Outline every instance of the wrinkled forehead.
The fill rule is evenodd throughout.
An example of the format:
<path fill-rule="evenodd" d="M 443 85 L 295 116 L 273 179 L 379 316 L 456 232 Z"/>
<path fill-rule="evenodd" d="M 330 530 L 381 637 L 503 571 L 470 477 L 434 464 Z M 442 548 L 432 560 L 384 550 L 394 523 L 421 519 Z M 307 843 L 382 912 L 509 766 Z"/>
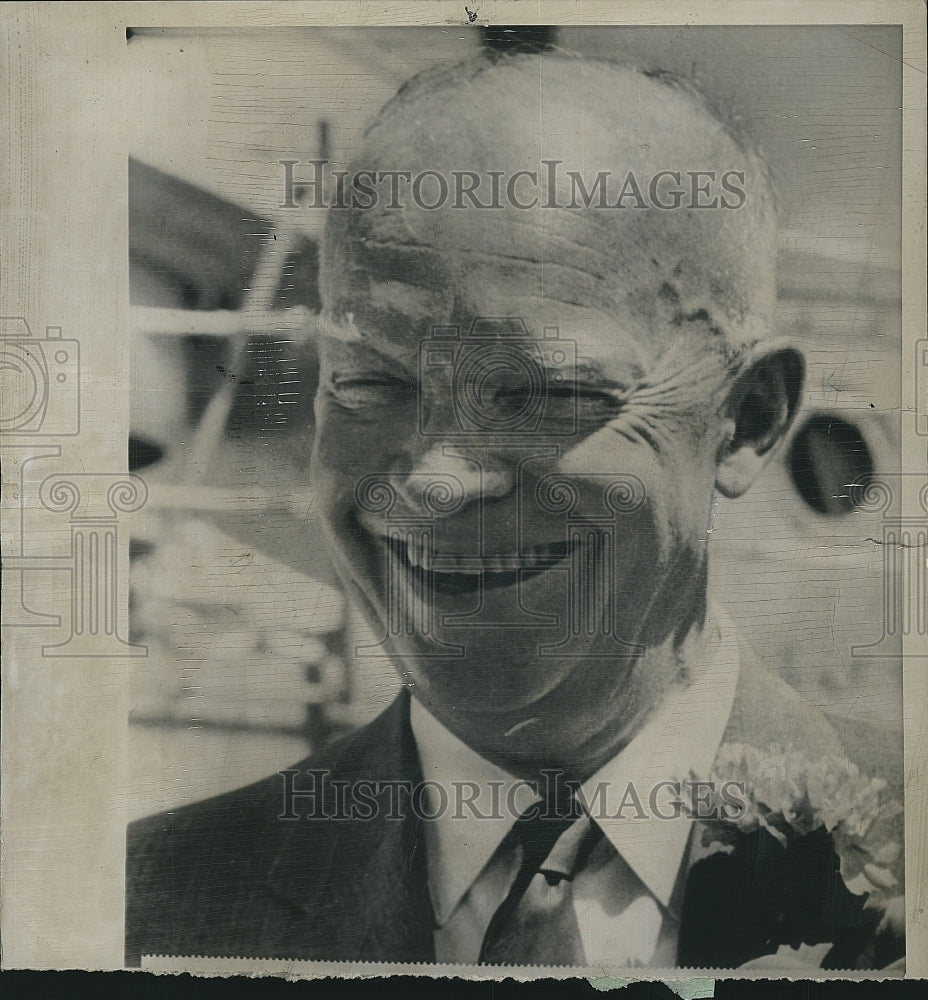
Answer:
<path fill-rule="evenodd" d="M 364 205 L 329 213 L 322 292 L 325 310 L 336 317 L 351 311 L 362 328 L 404 327 L 420 337 L 435 323 L 469 324 L 475 316 L 523 315 L 540 328 L 570 308 L 586 310 L 645 341 L 664 346 L 679 337 L 690 316 L 732 340 L 751 339 L 770 317 L 774 294 L 775 222 L 765 169 L 692 94 L 636 70 L 580 59 L 501 62 L 454 85 L 446 79 L 394 100 L 371 129 L 349 176 L 363 172 L 377 194 Z M 721 189 L 723 174 L 744 197 Z M 459 195 L 462 185 L 473 189 L 474 197 Z M 424 178 L 415 196 L 414 179 Z"/>
<path fill-rule="evenodd" d="M 316 322 L 324 357 L 335 363 L 348 357 L 392 360 L 414 371 L 422 360 L 423 352 L 443 347 L 453 352 L 461 346 L 469 352 L 481 349 L 493 356 L 501 348 L 507 352 L 522 352 L 554 364 L 554 369 L 590 381 L 607 378 L 616 385 L 630 387 L 652 371 L 665 348 L 622 328 L 612 316 L 587 306 L 553 301 L 550 297 L 536 301 L 519 294 L 517 287 L 509 294 L 497 287 L 498 295 L 484 299 L 485 307 L 466 313 L 455 312 L 450 302 L 415 306 L 416 290 L 392 302 L 392 293 L 382 298 L 375 289 L 366 302 L 358 301 L 358 309 L 337 317 L 325 311 Z"/>

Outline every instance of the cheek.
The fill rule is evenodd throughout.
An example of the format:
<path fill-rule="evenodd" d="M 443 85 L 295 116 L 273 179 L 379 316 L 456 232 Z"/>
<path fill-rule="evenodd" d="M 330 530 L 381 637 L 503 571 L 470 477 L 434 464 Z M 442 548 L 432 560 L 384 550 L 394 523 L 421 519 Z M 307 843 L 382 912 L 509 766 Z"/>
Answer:
<path fill-rule="evenodd" d="M 376 452 L 369 433 L 362 434 L 339 414 L 322 407 L 318 412 L 318 420 L 311 462 L 312 483 L 317 491 L 324 515 L 330 523 L 345 515 L 353 504 L 355 488 L 365 474 L 376 470 L 372 457 Z"/>
<path fill-rule="evenodd" d="M 317 461 L 331 474 L 342 478 L 347 470 L 358 470 L 361 475 L 373 471 L 379 471 L 383 465 L 383 459 L 389 456 L 397 440 L 394 421 L 389 417 L 382 420 L 368 419 L 361 420 L 327 401 L 317 406 L 317 423 L 314 453 Z"/>
<path fill-rule="evenodd" d="M 628 501 L 642 508 L 653 507 L 666 491 L 674 478 L 673 465 L 663 453 L 656 451 L 640 437 L 618 433 L 609 426 L 600 429 L 562 453 L 557 462 L 557 470 L 586 485 L 584 492 L 588 501 L 595 493 L 604 497 L 610 489 L 615 491 L 618 502 Z M 626 491 L 635 498 L 626 497 Z"/>
<path fill-rule="evenodd" d="M 712 506 L 714 466 L 702 442 L 694 441 L 692 434 L 680 433 L 676 438 L 662 441 L 657 449 L 636 435 L 619 433 L 606 426 L 565 452 L 559 459 L 558 470 L 584 483 L 584 512 L 592 516 L 608 512 L 601 500 L 607 487 L 617 487 L 619 500 L 625 500 L 634 491 L 637 510 L 617 513 L 618 524 L 639 536 L 639 542 L 652 548 L 652 555 L 663 561 L 672 556 L 672 551 L 705 535 L 707 514 Z"/>
<path fill-rule="evenodd" d="M 681 450 L 675 463 L 666 494 L 664 519 L 671 536 L 668 544 L 681 556 L 688 551 L 692 554 L 702 551 L 708 542 L 714 498 L 714 465 L 707 455 L 701 455 L 695 447 L 688 451 Z"/>

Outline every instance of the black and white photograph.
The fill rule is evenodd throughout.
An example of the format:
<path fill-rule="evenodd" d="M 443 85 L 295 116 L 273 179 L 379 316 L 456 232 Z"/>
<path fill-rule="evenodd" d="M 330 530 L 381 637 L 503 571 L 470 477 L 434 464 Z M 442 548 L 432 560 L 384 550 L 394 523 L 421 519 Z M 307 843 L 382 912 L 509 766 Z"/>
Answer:
<path fill-rule="evenodd" d="M 475 5 L 413 23 L 286 18 L 180 16 L 126 20 L 119 135 L 124 185 L 118 237 L 99 252 L 120 260 L 120 323 L 109 348 L 50 311 L 3 300 L 4 373 L 16 390 L 2 417 L 11 516 L 4 529 L 4 689 L 27 688 L 43 670 L 58 717 L 78 676 L 86 679 L 70 711 L 92 713 L 91 687 L 118 693 L 111 752 L 120 761 L 94 820 L 110 875 L 99 882 L 107 964 L 157 972 L 311 977 L 407 974 L 488 979 L 907 978 L 919 953 L 912 892 L 925 824 L 920 688 L 928 632 L 925 332 L 912 324 L 911 231 L 925 193 L 909 196 L 915 150 L 903 101 L 914 56 L 904 23 L 828 23 L 606 23 L 565 16 L 534 24 L 517 2 L 511 22 Z M 66 800 L 95 785 L 96 756 L 83 748 Z M 5 753 L 28 746 L 24 720 L 5 713 Z M 14 817 L 13 865 L 29 866 L 28 826 Z M 75 296 L 106 295 L 90 262 Z M 116 444 L 97 462 L 94 433 Z M 37 944 L 13 952 L 42 967 Z M 110 742 L 102 711 L 91 739 Z M 119 390 L 108 419 L 103 384 Z"/>

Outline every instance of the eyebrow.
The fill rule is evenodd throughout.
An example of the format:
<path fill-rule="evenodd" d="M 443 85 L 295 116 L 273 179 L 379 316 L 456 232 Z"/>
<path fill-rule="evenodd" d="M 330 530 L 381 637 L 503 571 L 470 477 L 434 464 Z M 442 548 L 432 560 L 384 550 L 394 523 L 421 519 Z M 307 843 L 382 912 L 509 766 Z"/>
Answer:
<path fill-rule="evenodd" d="M 381 335 L 376 327 L 364 324 L 363 328 L 355 320 L 354 312 L 346 312 L 343 318 L 334 318 L 330 313 L 318 313 L 315 334 L 318 339 L 357 348 L 370 355 L 407 366 L 416 364 L 417 352 L 415 347 L 410 347 L 386 336 Z"/>
<path fill-rule="evenodd" d="M 337 320 L 329 314 L 318 313 L 315 334 L 319 338 L 354 347 L 372 360 L 379 360 L 383 363 L 417 368 L 417 350 L 407 349 L 396 352 L 383 350 L 364 335 L 355 323 L 353 313 L 347 312 L 344 319 Z M 561 372 L 575 382 L 608 392 L 629 393 L 641 379 L 643 374 L 634 360 L 628 363 L 628 377 L 621 379 L 605 375 L 597 358 L 580 357 L 574 362 L 569 362 L 556 366 L 545 366 L 545 375 L 551 375 L 556 371 Z"/>
<path fill-rule="evenodd" d="M 624 378 L 618 378 L 605 374 L 597 363 L 588 359 L 579 358 L 576 363 L 558 366 L 557 370 L 563 372 L 576 381 L 597 388 L 622 392 L 629 392 L 640 379 L 641 374 L 635 365 L 629 365 L 628 377 Z"/>
<path fill-rule="evenodd" d="M 392 369 L 400 369 L 406 372 L 415 372 L 418 367 L 416 352 L 398 352 L 386 350 L 362 335 L 346 337 L 336 328 L 334 337 L 323 331 L 320 338 L 323 342 L 327 341 L 335 345 L 334 350 L 338 351 L 338 347 L 348 347 L 351 351 L 336 356 L 349 365 L 353 364 L 372 365 L 383 365 Z M 337 360 L 334 367 L 338 367 Z"/>
<path fill-rule="evenodd" d="M 354 323 L 353 313 L 347 312 L 343 320 L 337 320 L 329 314 L 321 312 L 316 315 L 315 327 L 313 334 L 315 338 L 330 339 L 345 343 L 359 343 L 363 340 L 363 336 Z"/>

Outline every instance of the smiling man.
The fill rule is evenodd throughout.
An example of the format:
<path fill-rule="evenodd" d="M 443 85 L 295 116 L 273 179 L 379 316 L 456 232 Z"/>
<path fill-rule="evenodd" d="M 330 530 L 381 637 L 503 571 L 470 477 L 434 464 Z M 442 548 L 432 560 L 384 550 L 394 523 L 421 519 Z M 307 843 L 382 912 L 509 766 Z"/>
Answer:
<path fill-rule="evenodd" d="M 843 846 L 888 865 L 895 834 L 853 842 L 855 814 L 835 817 L 813 790 L 830 781 L 870 803 L 884 788 L 856 772 L 826 719 L 766 670 L 707 596 L 708 547 L 714 496 L 738 497 L 750 487 L 791 423 L 800 399 L 803 363 L 796 348 L 772 335 L 776 217 L 768 172 L 753 146 L 689 84 L 633 65 L 547 53 L 475 60 L 421 75 L 406 85 L 375 121 L 329 219 L 322 270 L 321 370 L 312 466 L 336 567 L 403 679 L 404 691 L 376 722 L 284 776 L 138 825 L 130 832 L 127 949 L 130 962 L 147 953 L 538 966 L 732 967 L 789 950 L 793 962 L 845 968 L 887 963 L 899 957 L 889 896 L 871 881 L 852 884 Z"/>

